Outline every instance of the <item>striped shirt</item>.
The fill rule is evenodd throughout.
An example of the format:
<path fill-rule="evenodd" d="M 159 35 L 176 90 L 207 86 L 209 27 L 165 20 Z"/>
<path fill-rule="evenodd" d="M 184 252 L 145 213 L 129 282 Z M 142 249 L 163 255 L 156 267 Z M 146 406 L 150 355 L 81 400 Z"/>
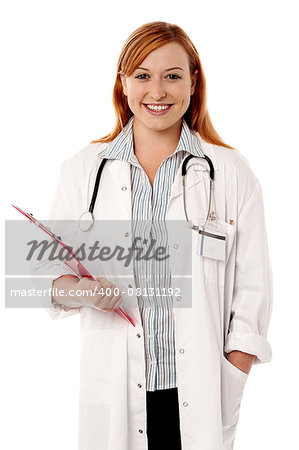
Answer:
<path fill-rule="evenodd" d="M 152 245 L 151 256 L 158 247 L 167 248 L 167 231 L 165 221 L 169 195 L 175 176 L 187 154 L 192 154 L 199 157 L 203 155 L 198 138 L 192 132 L 183 117 L 180 137 L 177 147 L 173 153 L 164 159 L 157 171 L 152 187 L 147 175 L 134 154 L 133 135 L 132 129 L 134 114 L 129 120 L 124 128 L 118 135 L 99 155 L 104 158 L 122 160 L 130 163 L 131 175 L 132 209 L 132 238 L 142 238 L 138 247 L 143 249 L 143 255 L 148 245 Z M 171 295 L 167 295 L 170 286 L 171 276 L 168 263 L 169 259 L 160 262 L 154 258 L 134 260 L 134 273 L 137 292 L 138 304 L 144 333 L 146 371 L 146 390 L 150 391 L 173 388 L 177 386 L 176 376 L 175 341 L 173 310 L 173 299 Z"/>

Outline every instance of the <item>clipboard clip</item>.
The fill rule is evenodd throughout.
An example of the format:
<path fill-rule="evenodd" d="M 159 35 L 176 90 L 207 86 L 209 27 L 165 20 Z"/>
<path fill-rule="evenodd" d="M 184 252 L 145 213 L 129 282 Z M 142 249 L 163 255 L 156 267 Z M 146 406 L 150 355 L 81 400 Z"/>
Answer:
<path fill-rule="evenodd" d="M 44 225 L 36 219 L 34 217 L 32 213 L 27 213 L 22 210 L 18 207 L 14 205 L 11 205 L 25 216 L 32 222 L 37 226 L 43 230 L 53 238 L 58 241 L 62 242 L 62 240 L 61 236 L 55 235 L 50 228 Z"/>
<path fill-rule="evenodd" d="M 45 231 L 49 234 L 55 239 L 61 241 L 63 241 L 62 240 L 61 236 L 55 235 L 50 228 L 44 225 L 36 219 L 34 218 L 33 214 L 29 213 L 26 214 L 29 216 L 30 216 L 32 222 L 34 222 L 37 226 Z"/>

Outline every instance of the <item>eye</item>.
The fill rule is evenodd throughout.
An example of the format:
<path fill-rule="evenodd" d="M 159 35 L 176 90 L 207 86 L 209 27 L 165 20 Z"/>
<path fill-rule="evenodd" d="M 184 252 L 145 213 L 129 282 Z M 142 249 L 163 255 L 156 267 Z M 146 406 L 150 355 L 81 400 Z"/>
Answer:
<path fill-rule="evenodd" d="M 181 79 L 181 77 L 175 74 L 170 74 L 167 76 L 172 76 L 177 78 L 171 78 L 175 80 L 176 79 Z"/>
<path fill-rule="evenodd" d="M 138 75 L 134 78 L 139 79 L 141 80 L 145 78 L 138 78 L 140 77 L 147 76 L 147 74 L 140 74 Z"/>
<path fill-rule="evenodd" d="M 174 78 L 169 78 L 172 80 L 181 79 L 181 76 L 179 76 L 175 74 L 168 74 L 167 77 L 176 77 Z M 149 76 L 146 74 L 140 74 L 135 77 L 135 78 L 141 80 L 143 80 L 147 78 L 143 78 Z"/>

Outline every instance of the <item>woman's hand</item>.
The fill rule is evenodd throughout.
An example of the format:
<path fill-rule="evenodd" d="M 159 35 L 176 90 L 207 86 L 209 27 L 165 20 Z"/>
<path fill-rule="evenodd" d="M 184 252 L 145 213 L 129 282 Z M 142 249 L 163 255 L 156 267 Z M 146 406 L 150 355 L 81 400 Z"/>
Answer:
<path fill-rule="evenodd" d="M 240 370 L 248 375 L 251 369 L 253 363 L 256 357 L 255 355 L 250 354 L 240 351 L 238 351 L 234 350 L 227 354 L 227 358 L 229 362 L 235 366 Z"/>
<path fill-rule="evenodd" d="M 102 277 L 97 277 L 95 281 L 87 277 L 83 277 L 76 285 L 76 290 L 82 291 L 82 298 L 80 295 L 81 302 L 86 306 L 90 306 L 96 309 L 106 312 L 110 312 L 116 309 L 120 306 L 123 301 L 118 289 L 115 285 L 108 280 Z"/>

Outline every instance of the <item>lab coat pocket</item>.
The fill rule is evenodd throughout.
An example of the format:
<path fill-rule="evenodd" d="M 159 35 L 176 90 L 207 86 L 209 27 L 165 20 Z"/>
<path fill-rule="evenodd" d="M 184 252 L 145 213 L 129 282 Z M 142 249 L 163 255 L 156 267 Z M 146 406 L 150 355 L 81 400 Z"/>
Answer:
<path fill-rule="evenodd" d="M 228 361 L 228 359 L 222 354 L 221 375 L 221 396 L 222 418 L 222 425 L 224 450 L 232 450 L 237 425 L 239 417 L 240 406 L 244 388 L 249 375 L 242 371 Z"/>
<path fill-rule="evenodd" d="M 79 411 L 79 450 L 92 450 L 96 449 L 107 450 L 111 447 L 109 442 L 111 423 L 111 405 L 95 405 L 86 403 L 81 401 Z"/>
<path fill-rule="evenodd" d="M 235 236 L 235 227 L 233 224 L 226 222 L 217 222 L 214 226 L 215 228 L 214 233 L 212 229 L 212 234 L 218 235 L 218 239 L 211 237 L 210 240 L 210 248 L 205 244 L 203 245 L 202 235 L 198 232 L 196 253 L 202 260 L 202 267 L 204 276 L 207 281 L 213 284 L 216 284 L 220 286 L 224 286 L 226 265 L 229 259 Z M 206 221 L 200 217 L 197 223 L 202 224 Z M 204 245 L 206 245 L 206 251 L 205 253 Z M 221 239 L 225 236 L 225 240 Z"/>
<path fill-rule="evenodd" d="M 81 343 L 80 366 L 80 398 L 83 403 L 96 405 L 105 404 L 110 404 L 112 400 L 112 359 L 115 336 L 115 328 L 105 328 L 100 330 L 81 330 Z"/>

